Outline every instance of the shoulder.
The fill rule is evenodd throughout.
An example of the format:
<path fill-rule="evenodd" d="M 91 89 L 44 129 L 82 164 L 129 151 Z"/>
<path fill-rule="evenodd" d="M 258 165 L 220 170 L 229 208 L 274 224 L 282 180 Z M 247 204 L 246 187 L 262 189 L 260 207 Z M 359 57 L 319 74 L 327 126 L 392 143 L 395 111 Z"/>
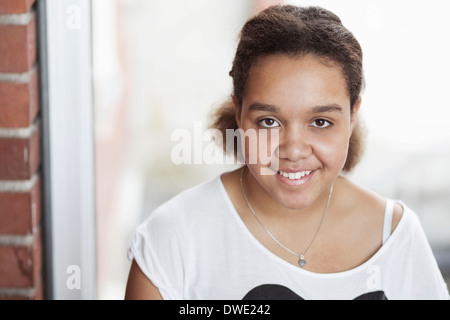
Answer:
<path fill-rule="evenodd" d="M 207 215 L 216 212 L 213 207 L 222 207 L 223 197 L 220 184 L 220 177 L 218 177 L 194 186 L 178 194 L 158 207 L 150 213 L 140 228 L 150 229 L 153 231 L 163 230 L 167 231 L 175 229 L 181 229 L 194 220 L 199 220 L 202 215 Z"/>
<path fill-rule="evenodd" d="M 347 210 L 354 210 L 358 212 L 363 212 L 379 220 L 384 220 L 387 203 L 392 200 L 357 184 L 344 177 L 340 177 L 337 182 L 342 188 L 342 198 L 347 199 L 342 204 L 347 207 Z M 391 231 L 393 232 L 396 228 L 401 220 L 405 210 L 406 210 L 406 206 L 402 203 L 398 201 L 394 201 L 394 205 L 392 219 L 392 226 Z"/>
<path fill-rule="evenodd" d="M 404 203 L 400 201 L 396 201 L 396 204 L 400 206 L 402 211 L 402 215 L 400 219 L 398 228 L 402 230 L 400 232 L 402 237 L 407 237 L 409 242 L 413 243 L 413 239 L 424 241 L 428 246 L 428 241 L 419 216 L 414 210 L 409 207 Z"/>
<path fill-rule="evenodd" d="M 180 261 L 179 257 L 175 258 L 178 252 L 183 252 L 182 248 L 201 238 L 202 230 L 206 229 L 217 220 L 213 218 L 220 214 L 219 210 L 214 210 L 213 206 L 220 206 L 220 186 L 217 179 L 214 179 L 195 186 L 186 190 L 175 196 L 152 211 L 136 229 L 132 237 L 129 252 L 129 257 L 137 257 L 141 262 L 140 266 L 143 267 L 142 260 L 146 257 L 152 257 L 146 260 L 147 264 L 155 263 L 160 260 L 160 257 L 172 257 L 168 260 L 175 261 Z"/>
<path fill-rule="evenodd" d="M 402 235 L 414 235 L 420 238 L 425 238 L 423 228 L 419 217 L 415 211 L 399 199 L 391 199 L 370 190 L 359 185 L 344 177 L 340 177 L 336 183 L 339 183 L 343 190 L 340 195 L 341 198 L 347 199 L 342 207 L 346 209 L 346 212 L 364 213 L 366 217 L 370 218 L 373 223 L 379 224 L 384 222 L 387 202 L 391 200 L 394 204 L 391 227 L 391 235 L 402 224 Z"/>
<path fill-rule="evenodd" d="M 379 261 L 384 267 L 384 274 L 390 273 L 392 278 L 402 279 L 397 282 L 387 284 L 390 288 L 391 292 L 386 294 L 394 299 L 406 299 L 410 300 L 421 299 L 449 299 L 448 290 L 425 232 L 420 221 L 420 216 L 402 202 L 398 202 L 403 210 L 401 218 L 396 228 L 387 242 Z M 408 284 L 414 284 L 412 287 Z"/>
<path fill-rule="evenodd" d="M 393 213 L 392 222 L 391 233 L 396 229 L 400 222 L 403 216 L 406 209 L 407 209 L 406 206 L 405 206 L 397 201 L 395 201 L 394 204 L 394 209 Z"/>

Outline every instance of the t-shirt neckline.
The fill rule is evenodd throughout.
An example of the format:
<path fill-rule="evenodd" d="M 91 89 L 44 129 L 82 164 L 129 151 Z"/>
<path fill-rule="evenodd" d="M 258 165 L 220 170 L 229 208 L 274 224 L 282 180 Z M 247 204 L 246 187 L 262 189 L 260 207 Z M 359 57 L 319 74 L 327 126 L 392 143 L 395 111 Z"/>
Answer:
<path fill-rule="evenodd" d="M 232 216 L 248 239 L 254 244 L 267 256 L 273 260 L 290 269 L 301 274 L 317 278 L 340 278 L 358 273 L 365 270 L 384 254 L 395 240 L 403 228 L 404 225 L 407 218 L 408 209 L 401 201 L 396 201 L 404 208 L 402 216 L 397 226 L 387 241 L 365 262 L 351 269 L 343 271 L 331 273 L 320 273 L 307 270 L 295 266 L 275 254 L 263 245 L 249 230 L 234 206 L 223 183 L 221 174 L 216 179 L 221 194 Z"/>

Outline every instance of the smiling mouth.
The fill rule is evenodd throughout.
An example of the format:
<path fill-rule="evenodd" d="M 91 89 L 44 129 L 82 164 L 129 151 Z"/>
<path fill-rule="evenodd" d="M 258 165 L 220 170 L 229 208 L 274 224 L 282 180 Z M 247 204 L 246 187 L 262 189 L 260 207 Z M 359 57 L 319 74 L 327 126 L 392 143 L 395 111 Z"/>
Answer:
<path fill-rule="evenodd" d="M 294 181 L 296 180 L 300 180 L 306 176 L 312 175 L 310 174 L 314 172 L 308 170 L 308 171 L 290 172 L 278 171 L 277 173 L 282 176 L 289 179 Z"/>

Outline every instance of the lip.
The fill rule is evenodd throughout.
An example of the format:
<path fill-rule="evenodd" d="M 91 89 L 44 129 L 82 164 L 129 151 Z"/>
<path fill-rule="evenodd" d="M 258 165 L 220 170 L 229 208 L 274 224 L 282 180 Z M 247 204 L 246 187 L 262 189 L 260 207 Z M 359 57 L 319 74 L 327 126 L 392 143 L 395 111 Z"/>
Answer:
<path fill-rule="evenodd" d="M 292 186 L 299 186 L 304 184 L 311 180 L 314 175 L 316 171 L 314 170 L 291 170 L 287 169 L 285 170 L 279 170 L 276 175 L 281 182 L 287 185 Z M 297 180 L 292 180 L 288 178 L 281 175 L 280 171 L 288 173 L 294 173 L 298 172 L 311 171 L 311 173 Z"/>
<path fill-rule="evenodd" d="M 310 169 L 279 169 L 278 172 L 283 172 L 292 173 L 303 172 L 310 171 L 312 172 L 316 170 Z"/>

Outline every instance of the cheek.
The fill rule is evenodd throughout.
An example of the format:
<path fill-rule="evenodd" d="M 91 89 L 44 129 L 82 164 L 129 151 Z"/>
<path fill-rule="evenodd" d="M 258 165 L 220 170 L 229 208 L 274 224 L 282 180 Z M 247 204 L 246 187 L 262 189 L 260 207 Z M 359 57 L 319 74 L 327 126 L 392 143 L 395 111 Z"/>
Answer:
<path fill-rule="evenodd" d="M 276 151 L 279 145 L 279 131 L 275 129 L 253 129 L 251 128 L 240 132 L 241 138 L 241 146 L 244 152 L 245 158 L 248 164 L 257 164 L 267 166 L 276 160 Z"/>
<path fill-rule="evenodd" d="M 313 147 L 315 156 L 319 159 L 324 166 L 330 169 L 335 169 L 341 171 L 345 164 L 347 158 L 349 147 L 349 140 L 346 135 L 336 135 L 328 139 L 319 140 L 314 143 Z"/>

